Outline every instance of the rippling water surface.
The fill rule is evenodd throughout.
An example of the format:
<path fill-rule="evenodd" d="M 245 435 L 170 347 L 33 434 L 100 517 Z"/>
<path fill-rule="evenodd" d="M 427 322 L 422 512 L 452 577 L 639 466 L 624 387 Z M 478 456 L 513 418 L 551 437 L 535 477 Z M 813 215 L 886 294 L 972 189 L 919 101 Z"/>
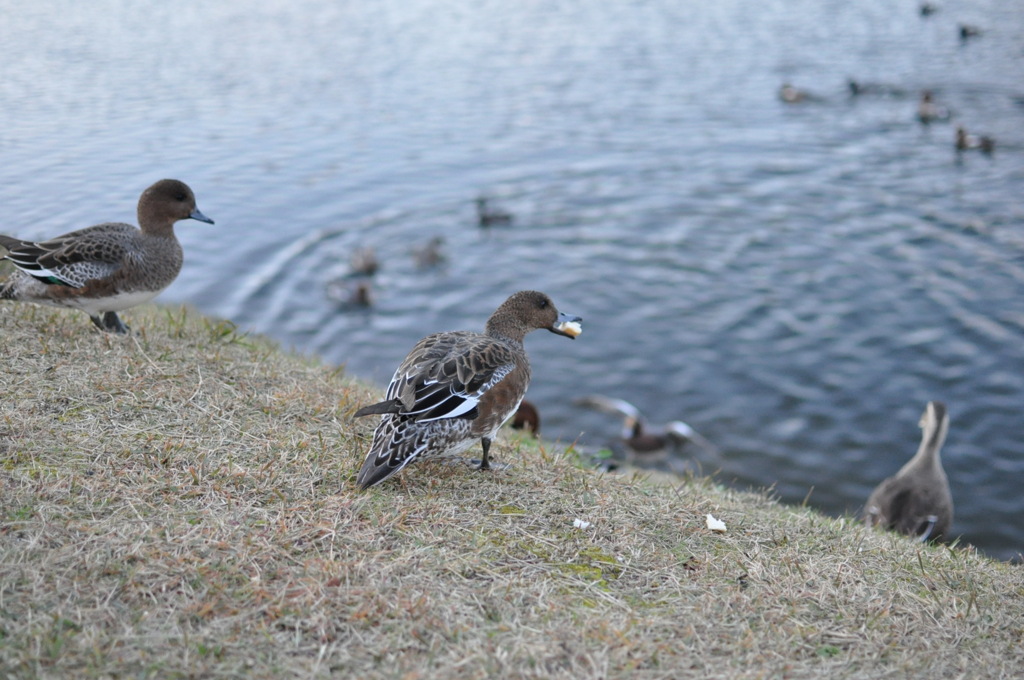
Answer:
<path fill-rule="evenodd" d="M 922 20 L 915 3 L 776 1 L 758 3 L 594 2 L 344 2 L 313 0 L 180 6 L 176 3 L 45 1 L 3 4 L 6 27 L 0 42 L 0 190 L 5 232 L 41 238 L 104 220 L 132 220 L 137 195 L 165 175 L 187 180 L 216 225 L 179 224 L 187 265 L 163 301 L 186 301 L 384 383 L 415 340 L 431 331 L 477 328 L 509 293 L 526 287 L 546 290 L 561 308 L 585 317 L 585 334 L 576 342 L 541 333 L 528 339 L 536 375 L 529 397 L 542 409 L 544 436 L 600 446 L 618 430 L 614 420 L 573 405 L 575 395 L 600 392 L 634 401 L 654 422 L 683 418 L 723 449 L 717 458 L 694 454 L 703 468 L 740 487 L 773 485 L 785 501 L 808 501 L 828 513 L 856 512 L 875 484 L 898 469 L 917 448 L 919 413 L 931 398 L 948 402 L 952 426 L 943 456 L 958 509 L 953 532 L 1000 558 L 1024 551 L 1024 34 L 1022 2 L 945 2 L 937 15 Z M 373 246 L 381 262 L 372 310 L 347 309 L 329 299 L 325 283 L 347 274 L 350 253 Z M 926 87 L 970 130 L 997 138 L 995 154 L 954 153 L 952 122 L 922 125 L 915 119 L 916 97 Z M 513 228 L 476 228 L 473 201 L 480 194 L 516 215 Z M 420 270 L 409 252 L 438 234 L 446 238 L 447 265 Z M 784 81 L 813 92 L 815 100 L 786 106 L 775 95 Z M 849 97 L 846 78 L 888 86 L 885 94 Z M 956 23 L 977 23 L 984 33 L 962 44 Z"/>

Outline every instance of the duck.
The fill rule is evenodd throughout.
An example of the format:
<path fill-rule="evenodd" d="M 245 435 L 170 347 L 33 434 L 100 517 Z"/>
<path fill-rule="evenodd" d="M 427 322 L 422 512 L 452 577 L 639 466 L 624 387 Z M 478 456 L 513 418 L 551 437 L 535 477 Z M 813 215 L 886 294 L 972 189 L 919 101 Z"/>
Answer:
<path fill-rule="evenodd" d="M 366 247 L 356 248 L 352 253 L 350 257 L 350 273 L 354 276 L 372 276 L 379 270 L 379 264 L 375 250 L 371 245 Z"/>
<path fill-rule="evenodd" d="M 820 103 L 824 101 L 823 97 L 806 90 L 799 89 L 789 83 L 784 83 L 780 88 L 778 94 L 779 98 L 785 103 L 792 104 L 804 102 L 815 102 Z"/>
<path fill-rule="evenodd" d="M 919 12 L 922 17 L 926 17 L 930 16 L 934 14 L 938 11 L 939 7 L 929 2 L 925 2 L 920 4 L 919 8 Z"/>
<path fill-rule="evenodd" d="M 971 24 L 959 23 L 959 37 L 964 41 L 974 37 L 980 36 L 982 32 L 980 28 Z"/>
<path fill-rule="evenodd" d="M 632 463 L 653 463 L 667 460 L 690 442 L 712 452 L 717 451 L 716 447 L 689 425 L 681 421 L 672 421 L 660 427 L 650 427 L 638 408 L 627 401 L 602 395 L 589 395 L 575 400 L 578 405 L 623 416 L 622 428 L 618 438 L 609 447 L 616 456 Z"/>
<path fill-rule="evenodd" d="M 872 94 L 880 94 L 882 93 L 878 86 L 871 83 L 864 83 L 848 77 L 847 82 L 847 86 L 851 96 L 856 96 Z"/>
<path fill-rule="evenodd" d="M 887 97 L 902 97 L 906 95 L 906 91 L 899 87 L 886 84 L 865 82 L 858 81 L 852 78 L 847 78 L 847 86 L 851 96 L 869 95 Z"/>
<path fill-rule="evenodd" d="M 480 227 L 487 227 L 510 224 L 513 220 L 513 216 L 511 213 L 489 207 L 489 199 L 482 196 L 476 199 L 476 203 L 478 218 L 478 223 Z"/>
<path fill-rule="evenodd" d="M 955 147 L 957 151 L 973 150 L 976 149 L 990 155 L 994 150 L 995 140 L 988 136 L 981 136 L 969 135 L 963 126 L 958 126 L 956 132 Z"/>
<path fill-rule="evenodd" d="M 922 429 L 922 439 L 916 454 L 895 475 L 884 480 L 870 495 L 864 509 L 863 518 L 868 527 L 878 526 L 914 537 L 920 542 L 936 541 L 948 534 L 953 517 L 953 502 L 947 477 L 941 464 L 940 453 L 948 432 L 949 420 L 947 408 L 943 402 L 929 401 L 919 422 Z"/>
<path fill-rule="evenodd" d="M 425 244 L 419 247 L 413 248 L 413 258 L 417 266 L 422 269 L 426 269 L 438 266 L 443 263 L 446 259 L 443 249 L 445 241 L 443 237 L 439 236 L 434 236 Z"/>
<path fill-rule="evenodd" d="M 174 223 L 190 219 L 211 224 L 215 223 L 198 209 L 192 189 L 179 179 L 163 179 L 148 187 L 140 196 L 137 209 L 139 228 L 125 223 L 107 222 L 75 231 L 44 241 L 29 241 L 0 234 L 0 246 L 8 251 L 5 257 L 17 268 L 0 286 L 0 299 L 83 310 L 100 331 L 122 334 L 131 332 L 116 313 L 152 300 L 175 280 L 183 265 L 183 252 L 174 232 Z"/>
<path fill-rule="evenodd" d="M 581 317 L 560 313 L 549 296 L 539 291 L 525 290 L 511 295 L 488 318 L 483 332 L 453 331 L 431 334 L 416 343 L 394 374 L 383 401 L 358 409 L 354 417 L 380 415 L 368 452 L 356 478 L 356 486 L 367 489 L 393 476 L 414 461 L 456 457 L 479 441 L 483 452 L 477 469 L 490 470 L 490 446 L 500 426 L 518 410 L 531 380 L 530 364 L 524 345 L 525 335 L 540 328 L 574 340 L 582 332 Z"/>
<path fill-rule="evenodd" d="M 517 430 L 525 430 L 535 438 L 538 438 L 540 434 L 540 419 L 539 412 L 535 405 L 527 400 L 523 400 L 520 404 L 511 422 L 510 427 Z"/>
<path fill-rule="evenodd" d="M 366 309 L 374 306 L 376 302 L 376 297 L 370 280 L 365 278 L 357 279 L 338 279 L 328 282 L 325 288 L 327 297 L 341 307 L 359 308 Z"/>
<path fill-rule="evenodd" d="M 937 104 L 933 101 L 933 96 L 931 90 L 924 90 L 919 101 L 917 115 L 920 122 L 927 124 L 936 121 L 948 120 L 950 116 L 949 110 Z"/>
<path fill-rule="evenodd" d="M 806 100 L 807 94 L 788 83 L 784 83 L 780 88 L 779 93 L 779 97 L 783 102 L 790 103 L 797 103 Z"/>

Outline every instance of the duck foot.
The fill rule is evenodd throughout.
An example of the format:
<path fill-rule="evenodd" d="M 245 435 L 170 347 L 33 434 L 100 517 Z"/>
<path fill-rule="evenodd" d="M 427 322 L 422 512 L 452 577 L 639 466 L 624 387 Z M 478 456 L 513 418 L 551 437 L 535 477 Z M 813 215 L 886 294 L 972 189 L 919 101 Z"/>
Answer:
<path fill-rule="evenodd" d="M 490 460 L 487 465 L 482 465 L 483 461 L 480 459 L 472 459 L 459 456 L 442 458 L 439 462 L 445 465 L 465 465 L 470 466 L 478 470 L 484 470 L 503 471 L 514 467 L 510 464 L 506 463 L 498 463 Z"/>
<path fill-rule="evenodd" d="M 480 459 L 466 459 L 465 462 L 479 470 L 483 470 L 504 471 L 512 468 L 512 465 L 508 463 L 500 463 L 492 461 L 484 461 Z"/>
<path fill-rule="evenodd" d="M 102 317 L 95 315 L 90 315 L 91 321 L 102 331 L 126 335 L 130 333 L 130 328 L 121 321 L 116 312 L 108 311 L 103 314 Z"/>
<path fill-rule="evenodd" d="M 930 515 L 923 521 L 924 526 L 918 538 L 918 542 L 925 543 L 929 541 L 932 532 L 938 520 L 937 515 Z"/>

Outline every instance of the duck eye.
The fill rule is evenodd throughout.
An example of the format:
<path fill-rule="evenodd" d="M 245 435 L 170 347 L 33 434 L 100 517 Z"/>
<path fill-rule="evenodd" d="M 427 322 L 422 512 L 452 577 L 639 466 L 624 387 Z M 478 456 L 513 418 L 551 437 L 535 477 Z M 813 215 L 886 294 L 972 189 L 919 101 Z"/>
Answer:
<path fill-rule="evenodd" d="M 183 193 L 178 193 L 175 197 L 177 201 L 185 201 L 186 197 L 187 196 Z"/>
<path fill-rule="evenodd" d="M 548 301 L 543 299 L 541 299 L 538 304 L 539 309 L 544 309 L 548 307 Z"/>

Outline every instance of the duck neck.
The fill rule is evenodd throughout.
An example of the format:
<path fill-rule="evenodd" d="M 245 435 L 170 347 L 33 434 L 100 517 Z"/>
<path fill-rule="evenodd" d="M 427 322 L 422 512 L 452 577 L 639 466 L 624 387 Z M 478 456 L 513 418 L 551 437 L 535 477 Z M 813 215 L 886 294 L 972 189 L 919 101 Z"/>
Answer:
<path fill-rule="evenodd" d="M 947 428 L 947 422 L 945 420 L 925 429 L 922 435 L 922 440 L 914 457 L 904 466 L 904 470 L 915 469 L 919 470 L 924 469 L 942 470 L 940 452 L 946 436 Z"/>
<path fill-rule="evenodd" d="M 523 345 L 527 329 L 515 324 L 501 323 L 493 323 L 489 320 L 484 331 L 488 336 L 503 340 L 511 344 L 519 346 Z"/>
<path fill-rule="evenodd" d="M 140 228 L 144 235 L 161 238 L 175 238 L 174 229 L 174 220 L 155 218 L 151 215 L 147 215 L 141 207 L 138 214 Z"/>

